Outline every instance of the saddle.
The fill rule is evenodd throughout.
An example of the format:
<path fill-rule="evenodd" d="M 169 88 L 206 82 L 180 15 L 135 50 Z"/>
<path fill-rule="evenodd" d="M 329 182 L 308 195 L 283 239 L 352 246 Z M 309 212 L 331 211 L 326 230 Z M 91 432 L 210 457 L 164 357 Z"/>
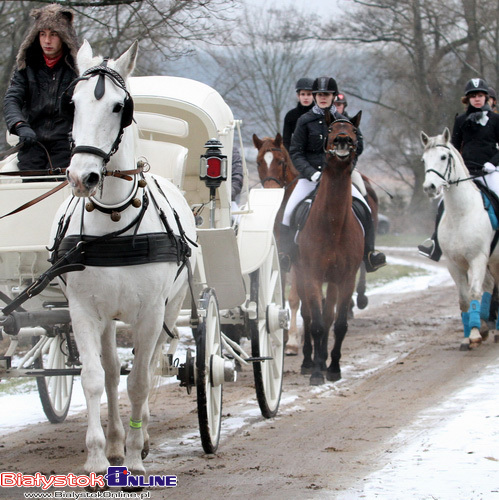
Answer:
<path fill-rule="evenodd" d="M 489 188 L 480 182 L 475 181 L 475 185 L 478 187 L 481 192 L 484 204 L 484 208 L 488 213 L 493 229 L 497 231 L 499 228 L 499 199 L 495 193 Z"/>
<path fill-rule="evenodd" d="M 484 209 L 487 211 L 492 227 L 495 231 L 494 237 L 491 243 L 490 254 L 492 254 L 499 240 L 499 199 L 495 193 L 489 188 L 480 182 L 474 181 L 475 184 L 479 189 L 482 195 L 484 205 Z"/>
<path fill-rule="evenodd" d="M 318 184 L 315 189 L 304 199 L 299 203 L 293 212 L 290 227 L 296 234 L 303 229 L 305 225 L 309 215 L 311 207 L 315 199 L 318 188 Z M 355 215 L 360 222 L 364 230 L 365 235 L 371 216 L 371 214 L 365 203 L 356 197 L 352 197 L 352 208 Z M 498 201 L 498 207 L 499 205 L 499 199 Z"/>

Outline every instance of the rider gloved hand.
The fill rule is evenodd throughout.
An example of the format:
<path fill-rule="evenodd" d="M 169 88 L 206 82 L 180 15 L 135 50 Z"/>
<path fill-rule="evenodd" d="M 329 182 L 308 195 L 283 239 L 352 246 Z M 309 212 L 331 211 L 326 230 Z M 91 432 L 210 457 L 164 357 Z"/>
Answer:
<path fill-rule="evenodd" d="M 26 123 L 21 123 L 16 126 L 16 132 L 19 137 L 21 143 L 23 143 L 23 148 L 28 148 L 37 142 L 37 138 L 36 134 L 30 126 Z"/>
<path fill-rule="evenodd" d="M 489 162 L 486 162 L 483 167 L 482 170 L 484 173 L 491 173 L 496 171 L 496 166 Z"/>
<path fill-rule="evenodd" d="M 317 171 L 311 176 L 310 180 L 314 182 L 318 182 L 321 176 L 321 172 Z"/>

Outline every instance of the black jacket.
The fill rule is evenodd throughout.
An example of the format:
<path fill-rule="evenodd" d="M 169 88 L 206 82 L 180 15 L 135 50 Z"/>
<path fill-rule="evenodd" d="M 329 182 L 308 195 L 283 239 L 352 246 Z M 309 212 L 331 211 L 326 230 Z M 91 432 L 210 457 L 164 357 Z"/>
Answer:
<path fill-rule="evenodd" d="M 298 103 L 296 107 L 292 109 L 286 114 L 284 119 L 283 134 L 283 142 L 285 147 L 289 151 L 291 144 L 292 136 L 295 130 L 297 122 L 300 116 L 301 116 L 310 110 L 314 106 L 314 102 L 308 106 L 304 106 Z"/>
<path fill-rule="evenodd" d="M 11 82 L 4 99 L 4 115 L 8 129 L 11 133 L 15 133 L 15 125 L 21 121 L 27 122 L 35 132 L 40 142 L 66 140 L 71 129 L 71 122 L 60 113 L 60 100 L 63 93 L 76 76 L 72 57 L 67 54 L 52 69 L 48 68 L 41 57 L 38 61 L 28 61 L 26 68 L 14 72 Z"/>
<path fill-rule="evenodd" d="M 472 174 L 480 173 L 484 164 L 488 161 L 496 166 L 499 164 L 499 152 L 497 145 L 499 142 L 499 115 L 493 112 L 487 105 L 482 109 L 475 108 L 470 105 L 466 112 L 456 117 L 453 130 L 451 141 L 454 147 L 460 152 L 467 167 Z M 474 113 L 479 113 L 484 110 L 486 111 L 488 118 L 486 125 L 482 125 L 475 120 L 481 116 Z"/>
<path fill-rule="evenodd" d="M 325 142 L 327 138 L 328 128 L 323 115 L 316 114 L 312 109 L 299 118 L 292 139 L 290 150 L 290 155 L 294 165 L 299 172 L 301 178 L 305 178 L 310 179 L 315 172 L 322 170 L 325 160 Z M 357 157 L 363 152 L 363 138 L 359 128 L 358 130 Z M 334 119 L 346 118 L 345 116 L 335 112 Z"/>

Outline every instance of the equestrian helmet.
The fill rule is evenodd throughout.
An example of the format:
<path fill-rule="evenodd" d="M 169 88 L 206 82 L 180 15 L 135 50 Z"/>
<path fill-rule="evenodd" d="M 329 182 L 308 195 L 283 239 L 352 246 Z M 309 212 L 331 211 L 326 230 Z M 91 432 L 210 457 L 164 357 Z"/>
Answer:
<path fill-rule="evenodd" d="M 465 97 L 472 93 L 481 92 L 485 93 L 485 94 L 489 95 L 489 87 L 486 81 L 480 78 L 473 78 L 467 82 L 465 89 Z"/>
<path fill-rule="evenodd" d="M 495 89 L 493 87 L 489 87 L 488 92 L 489 96 L 495 100 L 497 100 L 497 97 Z"/>
<path fill-rule="evenodd" d="M 338 94 L 338 87 L 335 79 L 331 77 L 324 76 L 315 79 L 313 83 L 312 89 L 312 93 L 333 93 L 334 95 Z"/>
<path fill-rule="evenodd" d="M 343 93 L 339 93 L 336 97 L 334 101 L 335 104 L 344 104 L 346 108 L 347 106 L 347 101 L 346 97 Z"/>
<path fill-rule="evenodd" d="M 312 89 L 313 83 L 313 79 L 304 77 L 299 79 L 296 84 L 296 92 L 298 92 L 301 90 L 307 90 L 311 91 Z"/>

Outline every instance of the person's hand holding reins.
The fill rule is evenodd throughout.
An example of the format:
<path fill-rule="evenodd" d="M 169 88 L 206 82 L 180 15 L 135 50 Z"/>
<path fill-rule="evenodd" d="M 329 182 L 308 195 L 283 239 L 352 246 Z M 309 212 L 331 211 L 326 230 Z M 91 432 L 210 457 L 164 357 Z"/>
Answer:
<path fill-rule="evenodd" d="M 37 142 L 37 138 L 36 134 L 33 130 L 27 123 L 22 122 L 16 126 L 16 132 L 19 137 L 21 143 L 23 143 L 23 148 L 28 148 Z"/>

